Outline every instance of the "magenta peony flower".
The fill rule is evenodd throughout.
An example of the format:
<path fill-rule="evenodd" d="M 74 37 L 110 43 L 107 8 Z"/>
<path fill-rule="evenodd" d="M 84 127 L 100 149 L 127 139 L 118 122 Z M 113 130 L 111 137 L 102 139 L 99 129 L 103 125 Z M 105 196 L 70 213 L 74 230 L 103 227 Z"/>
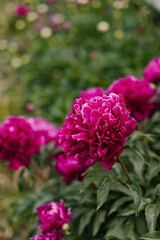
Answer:
<path fill-rule="evenodd" d="M 58 228 L 62 229 L 63 225 L 66 223 L 68 223 L 68 219 L 73 217 L 71 211 L 64 206 L 64 202 L 65 201 L 61 200 L 60 203 L 52 202 L 44 205 L 37 208 L 37 210 L 39 217 L 39 221 L 41 222 L 42 226 L 37 228 L 42 229 L 43 229 L 44 232 L 52 230 L 54 228 Z"/>
<path fill-rule="evenodd" d="M 96 88 L 90 88 L 84 91 L 81 91 L 80 96 L 80 98 L 89 99 L 96 96 L 103 96 L 104 92 L 102 88 L 98 87 Z"/>
<path fill-rule="evenodd" d="M 86 167 L 84 163 L 79 162 L 79 159 L 74 156 L 69 156 L 71 157 L 66 158 L 65 154 L 60 154 L 57 159 L 55 167 L 57 171 L 61 173 L 64 177 L 61 179 L 65 182 L 69 182 L 68 183 L 76 179 L 80 181 L 82 181 L 83 180 L 85 176 L 80 175 L 88 168 L 88 164 Z"/>
<path fill-rule="evenodd" d="M 45 232 L 40 234 L 36 234 L 33 238 L 30 238 L 30 240 L 62 240 L 61 233 L 62 232 L 59 232 L 55 229 L 52 230 L 48 232 Z"/>
<path fill-rule="evenodd" d="M 29 7 L 26 5 L 20 5 L 16 8 L 15 13 L 17 16 L 25 16 L 29 11 Z"/>
<path fill-rule="evenodd" d="M 9 162 L 9 169 L 13 169 L 18 170 L 19 167 L 28 165 L 30 162 L 32 156 L 38 151 L 37 144 L 37 138 L 35 133 L 28 122 L 26 121 L 24 117 L 10 117 L 6 119 L 6 120 L 0 127 L 0 159 L 3 160 L 8 160 Z"/>
<path fill-rule="evenodd" d="M 56 126 L 44 119 L 39 117 L 35 117 L 33 118 L 26 118 L 27 122 L 29 123 L 36 134 L 38 139 L 38 143 L 39 147 L 42 145 L 48 144 L 49 142 L 53 141 L 58 142 L 59 130 Z"/>
<path fill-rule="evenodd" d="M 84 99 L 80 98 L 75 100 L 72 111 L 70 113 L 66 118 L 66 122 L 62 125 L 62 129 L 60 133 L 60 143 L 68 161 L 77 161 L 77 169 L 79 164 L 82 168 L 83 165 L 85 169 L 91 166 L 97 159 L 104 168 L 108 170 L 114 165 L 115 161 L 115 157 L 119 156 L 122 152 L 124 144 L 126 140 L 127 136 L 131 135 L 135 131 L 136 121 L 130 116 L 130 112 L 126 108 L 126 106 L 122 97 L 115 94 L 111 94 L 108 96 L 104 95 L 95 97 L 88 99 Z M 81 168 L 78 173 L 81 172 Z"/>
<path fill-rule="evenodd" d="M 146 79 L 150 82 L 155 83 L 160 81 L 160 58 L 156 58 L 152 60 L 148 63 L 148 64 L 144 70 L 144 78 Z"/>
<path fill-rule="evenodd" d="M 133 76 L 127 76 L 126 78 L 122 78 L 117 81 L 114 81 L 113 83 L 109 88 L 106 93 L 108 94 L 113 93 L 120 94 L 123 96 L 126 103 L 127 107 L 131 113 L 132 114 L 134 115 L 137 121 L 142 121 L 147 118 L 150 114 L 152 109 L 153 109 L 153 105 L 150 101 L 151 97 L 155 94 L 155 91 L 151 88 L 149 82 L 145 81 L 144 80 L 140 81 L 136 78 Z"/>

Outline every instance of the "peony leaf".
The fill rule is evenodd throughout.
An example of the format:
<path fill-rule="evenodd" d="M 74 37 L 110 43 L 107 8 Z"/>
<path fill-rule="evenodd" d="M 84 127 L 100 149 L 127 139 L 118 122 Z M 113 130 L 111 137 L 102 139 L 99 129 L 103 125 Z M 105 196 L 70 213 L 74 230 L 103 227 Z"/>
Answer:
<path fill-rule="evenodd" d="M 20 191 L 23 191 L 26 187 L 27 183 L 26 185 L 26 179 L 25 181 L 24 175 L 25 169 L 22 169 L 22 170 L 19 175 L 18 180 L 18 187 Z"/>
<path fill-rule="evenodd" d="M 145 209 L 145 216 L 147 223 L 148 229 L 151 233 L 151 231 L 155 231 L 156 229 L 156 224 L 158 216 L 159 216 L 160 210 L 156 204 L 148 204 Z"/>
<path fill-rule="evenodd" d="M 103 181 L 100 186 L 97 192 L 97 210 L 102 206 L 107 199 L 109 192 L 112 186 L 114 185 L 115 181 L 116 180 L 111 179 L 107 179 Z"/>
<path fill-rule="evenodd" d="M 110 215 L 119 209 L 119 207 L 123 205 L 125 203 L 132 200 L 130 199 L 132 198 L 126 197 L 122 197 L 124 198 L 121 198 L 114 202 L 111 207 L 109 211 L 108 215 Z"/>
<path fill-rule="evenodd" d="M 81 194 L 89 185 L 97 180 L 101 179 L 101 178 L 105 179 L 103 178 L 108 178 L 107 173 L 106 175 L 106 170 L 105 172 L 101 171 L 92 171 L 91 173 L 86 176 L 83 182 L 82 188 L 80 192 Z"/>
<path fill-rule="evenodd" d="M 134 207 L 133 203 L 131 204 L 120 212 L 118 215 L 119 216 L 123 216 L 124 217 L 132 215 L 135 213 Z"/>
<path fill-rule="evenodd" d="M 135 208 L 136 215 L 138 212 L 138 208 L 140 207 L 142 199 L 142 192 L 140 186 L 137 184 L 127 184 L 127 185 L 129 188 L 132 194 L 134 202 Z"/>
<path fill-rule="evenodd" d="M 83 231 L 88 224 L 89 224 L 92 217 L 95 212 L 95 210 L 94 209 L 90 209 L 92 210 L 88 211 L 82 215 L 82 216 L 79 223 L 79 228 L 78 233 L 81 234 L 82 234 Z"/>
<path fill-rule="evenodd" d="M 124 229 L 119 227 L 116 228 L 111 230 L 107 232 L 107 233 L 104 237 L 104 239 L 115 239 L 122 240 L 126 240 L 126 235 L 125 237 Z"/>
<path fill-rule="evenodd" d="M 106 215 L 106 211 L 101 211 L 101 210 L 97 212 L 96 213 L 94 220 L 93 229 L 93 234 L 91 235 L 95 236 L 98 232 L 100 228 L 102 223 L 104 222 Z"/>
<path fill-rule="evenodd" d="M 147 240 L 160 240 L 160 231 L 152 231 L 154 232 L 150 232 L 146 234 L 141 237 L 140 238 L 140 239 Z"/>
<path fill-rule="evenodd" d="M 124 149 L 128 149 L 132 151 L 138 155 L 146 164 L 150 166 L 150 160 L 146 153 L 140 148 L 137 146 L 126 145 L 124 148 Z"/>
<path fill-rule="evenodd" d="M 151 134 L 145 134 L 139 131 L 136 131 L 131 135 L 130 140 L 131 142 L 136 141 L 140 139 L 145 138 L 151 141 L 154 141 L 154 137 L 157 137 L 157 135 Z"/>

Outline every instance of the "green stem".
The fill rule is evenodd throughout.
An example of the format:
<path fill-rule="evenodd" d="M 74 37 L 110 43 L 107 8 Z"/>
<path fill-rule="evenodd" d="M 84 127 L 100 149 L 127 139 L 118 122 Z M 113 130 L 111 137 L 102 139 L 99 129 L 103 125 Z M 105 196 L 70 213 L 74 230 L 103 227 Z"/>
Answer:
<path fill-rule="evenodd" d="M 45 183 L 50 190 L 54 195 L 59 197 L 58 193 L 56 191 L 53 187 L 48 184 L 48 181 L 41 171 L 33 160 L 32 161 L 30 164 L 30 165 L 35 173 L 39 178 L 41 181 Z"/>
<path fill-rule="evenodd" d="M 67 233 L 65 231 L 65 240 L 67 240 Z"/>
<path fill-rule="evenodd" d="M 120 157 L 118 157 L 118 161 L 119 161 L 127 177 L 130 182 L 131 180 L 131 178 L 127 169 L 123 161 Z"/>

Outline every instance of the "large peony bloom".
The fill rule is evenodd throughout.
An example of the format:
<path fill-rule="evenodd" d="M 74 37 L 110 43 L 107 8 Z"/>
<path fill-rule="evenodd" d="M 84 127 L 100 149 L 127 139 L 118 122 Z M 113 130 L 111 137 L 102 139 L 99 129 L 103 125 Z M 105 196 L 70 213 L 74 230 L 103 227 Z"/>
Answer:
<path fill-rule="evenodd" d="M 60 231 L 60 233 L 55 229 L 51 230 L 53 231 L 45 232 L 40 234 L 36 234 L 33 238 L 30 238 L 30 240 L 62 240 L 61 233 Z"/>
<path fill-rule="evenodd" d="M 134 119 L 130 116 L 130 112 L 126 108 L 126 106 L 122 97 L 115 94 L 111 94 L 107 97 L 106 95 L 94 97 L 90 99 L 84 99 L 80 98 L 75 100 L 72 111 L 70 113 L 66 118 L 66 122 L 62 125 L 62 129 L 60 133 L 60 143 L 68 161 L 76 160 L 79 165 L 84 167 L 85 169 L 89 167 L 97 160 L 99 161 L 104 168 L 108 170 L 114 165 L 115 161 L 115 157 L 119 156 L 122 152 L 124 144 L 126 140 L 127 136 L 131 135 L 135 130 L 136 123 Z"/>
<path fill-rule="evenodd" d="M 15 13 L 17 16 L 25 16 L 29 11 L 29 7 L 26 5 L 20 5 L 16 8 Z"/>
<path fill-rule="evenodd" d="M 79 159 L 74 156 L 69 156 L 67 159 L 65 155 L 66 154 L 60 154 L 57 159 L 56 164 L 55 166 L 56 170 L 64 176 L 62 179 L 64 182 L 68 182 L 68 183 L 76 179 L 80 181 L 82 181 L 84 178 L 84 176 L 80 175 L 89 167 L 87 166 L 89 165 L 85 166 L 85 162 L 83 163 L 79 162 Z"/>
<path fill-rule="evenodd" d="M 98 87 L 96 88 L 90 88 L 84 91 L 81 91 L 80 96 L 80 98 L 89 99 L 96 96 L 103 96 L 104 92 L 102 88 Z"/>
<path fill-rule="evenodd" d="M 150 114 L 154 106 L 153 105 L 150 101 L 151 97 L 155 94 L 155 92 L 150 86 L 149 82 L 148 82 L 144 80 L 140 81 L 136 78 L 133 76 L 127 76 L 126 78 L 122 78 L 117 81 L 114 81 L 113 83 L 109 88 L 107 92 L 108 94 L 113 93 L 120 94 L 123 96 L 126 103 L 127 107 L 131 113 L 132 114 L 134 115 L 137 121 L 142 121 L 147 118 Z"/>
<path fill-rule="evenodd" d="M 25 119 L 24 117 L 10 117 L 6 119 L 6 120 L 0 127 L 0 159 L 3 160 L 8 160 L 9 162 L 9 169 L 13 169 L 17 170 L 19 167 L 28 165 L 30 162 L 32 156 L 38 151 L 37 144 L 37 138 L 35 133 L 30 125 Z"/>
<path fill-rule="evenodd" d="M 160 82 L 160 58 L 156 58 L 152 60 L 148 63 L 148 64 L 144 70 L 144 78 L 148 80 L 148 81 L 153 83 Z"/>
<path fill-rule="evenodd" d="M 27 122 L 29 123 L 36 134 L 36 135 L 38 139 L 38 143 L 39 147 L 42 145 L 48 144 L 49 142 L 53 141 L 58 142 L 59 129 L 56 126 L 44 119 L 39 117 L 35 117 L 31 118 L 26 118 Z"/>
<path fill-rule="evenodd" d="M 55 202 L 52 202 L 44 205 L 37 208 L 37 211 L 39 216 L 39 220 L 41 223 L 41 227 L 37 227 L 40 229 L 43 229 L 44 232 L 52 230 L 54 228 L 58 228 L 62 229 L 63 225 L 69 221 L 69 218 L 72 218 L 72 214 L 70 210 L 65 207 L 64 204 L 63 200 L 61 200 L 60 204 Z"/>

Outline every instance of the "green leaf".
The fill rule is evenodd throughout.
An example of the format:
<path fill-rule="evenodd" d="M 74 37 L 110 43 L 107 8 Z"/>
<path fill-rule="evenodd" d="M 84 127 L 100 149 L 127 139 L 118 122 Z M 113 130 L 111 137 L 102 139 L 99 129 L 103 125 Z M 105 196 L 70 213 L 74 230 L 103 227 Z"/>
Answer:
<path fill-rule="evenodd" d="M 156 224 L 158 216 L 159 216 L 160 210 L 156 204 L 148 204 L 145 209 L 145 216 L 147 223 L 148 230 L 151 232 L 151 231 L 155 231 L 156 229 Z"/>
<path fill-rule="evenodd" d="M 125 194 L 129 196 L 131 196 L 131 192 L 130 191 L 126 186 L 119 182 L 114 182 L 116 183 L 112 186 L 112 190 L 116 192 L 119 192 Z"/>
<path fill-rule="evenodd" d="M 138 213 L 138 209 L 140 206 L 142 199 L 142 192 L 140 186 L 137 184 L 127 184 L 127 185 L 129 188 L 132 194 L 134 202 L 135 207 L 135 211 L 136 215 Z"/>
<path fill-rule="evenodd" d="M 138 146 L 134 146 L 126 145 L 124 149 L 128 149 L 132 151 L 138 155 L 146 164 L 150 166 L 150 160 L 146 153 L 140 148 Z"/>
<path fill-rule="evenodd" d="M 93 229 L 93 234 L 91 235 L 95 236 L 98 232 L 100 228 L 102 223 L 103 223 L 105 219 L 106 213 L 105 211 L 101 211 L 101 210 L 97 212 L 96 213 L 94 220 Z"/>
<path fill-rule="evenodd" d="M 115 239 L 115 238 L 119 240 L 126 240 L 126 235 L 125 237 L 124 229 L 119 227 L 118 227 L 114 229 L 112 229 L 112 230 L 107 232 L 107 233 L 104 237 L 104 239 Z"/>
<path fill-rule="evenodd" d="M 150 232 L 146 234 L 141 237 L 140 238 L 140 239 L 147 240 L 160 240 L 160 231 L 152 231 L 154 232 Z"/>
<path fill-rule="evenodd" d="M 107 171 L 105 172 L 100 171 L 96 172 L 92 171 L 94 172 L 92 172 L 86 176 L 82 184 L 82 188 L 80 192 L 81 193 L 92 183 L 95 181 L 96 181 L 103 178 L 104 180 L 104 178 L 108 178 Z"/>
<path fill-rule="evenodd" d="M 110 215 L 116 211 L 120 208 L 120 206 L 129 201 L 130 201 L 132 200 L 128 197 L 123 197 L 119 199 L 113 203 L 108 214 L 109 215 Z"/>
<path fill-rule="evenodd" d="M 23 170 L 21 171 L 18 179 L 18 187 L 20 191 L 23 191 L 26 187 L 26 182 L 24 177 L 24 173 L 25 169 L 21 169 Z"/>
<path fill-rule="evenodd" d="M 154 137 L 158 137 L 156 135 L 152 134 L 145 134 L 139 131 L 135 131 L 131 136 L 130 140 L 131 142 L 136 141 L 140 139 L 145 138 L 151 141 L 154 141 Z"/>
<path fill-rule="evenodd" d="M 123 179 L 125 178 L 125 175 L 124 170 L 123 170 L 121 165 L 119 164 L 121 163 L 116 163 L 113 167 L 112 169 L 115 169 L 116 173 Z"/>
<path fill-rule="evenodd" d="M 120 212 L 118 215 L 119 216 L 123 216 L 124 217 L 132 215 L 135 213 L 134 207 L 133 203 L 131 204 Z"/>
<path fill-rule="evenodd" d="M 82 234 L 83 231 L 85 227 L 89 224 L 92 217 L 95 211 L 93 208 L 91 211 L 84 213 L 80 219 L 79 226 L 79 228 L 78 233 L 81 234 Z"/>
<path fill-rule="evenodd" d="M 97 192 L 97 210 L 102 206 L 107 199 L 109 192 L 112 186 L 115 182 L 115 180 L 111 179 L 107 179 L 103 181 L 100 186 Z"/>

